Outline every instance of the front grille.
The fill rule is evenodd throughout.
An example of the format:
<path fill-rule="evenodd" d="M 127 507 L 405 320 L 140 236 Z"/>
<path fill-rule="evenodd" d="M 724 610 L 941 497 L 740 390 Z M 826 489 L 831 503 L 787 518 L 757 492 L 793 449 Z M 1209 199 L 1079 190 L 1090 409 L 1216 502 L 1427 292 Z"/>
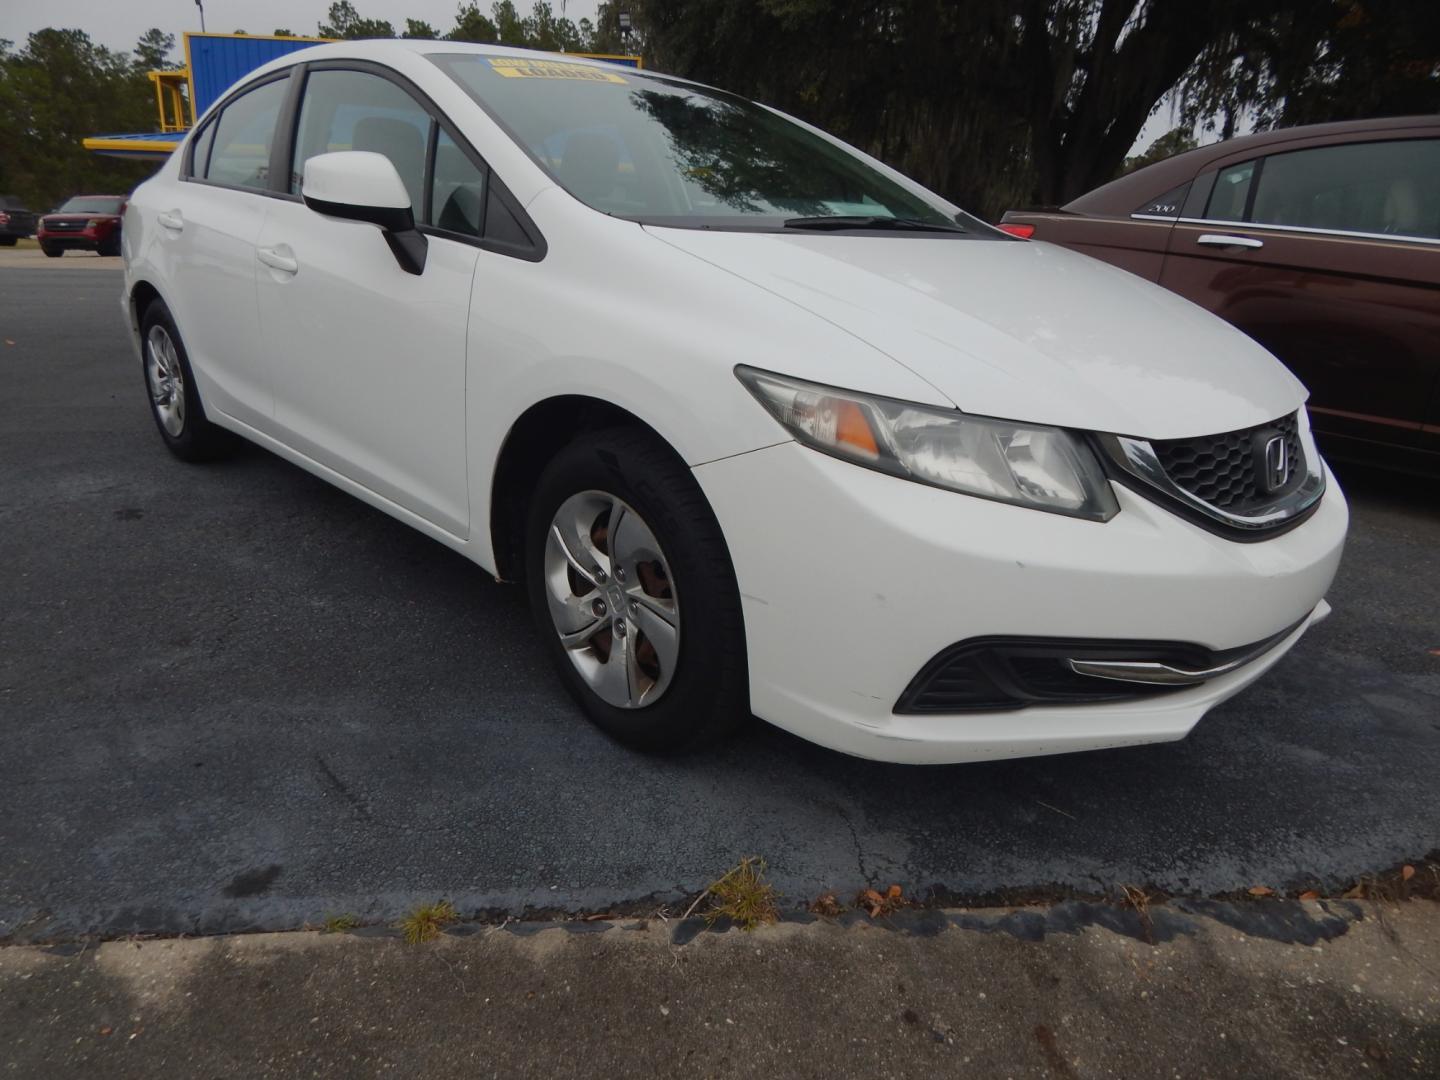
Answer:
<path fill-rule="evenodd" d="M 46 222 L 45 227 L 47 232 L 78 232 L 84 230 L 86 223 L 78 221 L 55 221 L 51 222 Z"/>
<path fill-rule="evenodd" d="M 1172 482 L 1200 500 L 1232 514 L 1244 514 L 1271 504 L 1302 481 L 1304 477 L 1295 413 L 1268 424 L 1216 435 L 1184 439 L 1150 441 L 1157 459 Z M 1276 435 L 1283 436 L 1288 469 L 1286 483 L 1272 489 L 1262 482 L 1265 468 L 1264 445 Z"/>

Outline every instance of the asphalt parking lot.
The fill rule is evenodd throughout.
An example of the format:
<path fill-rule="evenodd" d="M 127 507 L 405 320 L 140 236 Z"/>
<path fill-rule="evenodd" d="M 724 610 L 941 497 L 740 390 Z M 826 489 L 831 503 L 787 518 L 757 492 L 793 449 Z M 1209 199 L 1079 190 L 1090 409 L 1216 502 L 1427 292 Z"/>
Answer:
<path fill-rule="evenodd" d="M 742 855 L 761 854 L 789 900 L 898 881 L 912 894 L 937 883 L 966 896 L 1050 884 L 1094 891 L 1126 881 L 1202 895 L 1258 884 L 1336 883 L 1440 846 L 1440 568 L 1440 485 L 1346 470 L 1354 514 L 1352 541 L 1331 598 L 1335 611 L 1259 684 L 1213 713 L 1181 744 L 1026 761 L 925 769 L 869 764 L 811 746 L 757 722 L 719 751 L 680 760 L 652 760 L 619 749 L 586 723 L 549 673 L 518 589 L 499 586 L 462 558 L 266 452 L 248 448 L 222 464 L 188 467 L 167 455 L 154 431 L 118 307 L 119 273 L 69 266 L 70 258 L 0 267 L 0 940 L 100 932 L 285 928 L 340 911 L 387 919 L 420 899 L 451 898 L 461 910 L 591 906 L 697 889 Z"/>

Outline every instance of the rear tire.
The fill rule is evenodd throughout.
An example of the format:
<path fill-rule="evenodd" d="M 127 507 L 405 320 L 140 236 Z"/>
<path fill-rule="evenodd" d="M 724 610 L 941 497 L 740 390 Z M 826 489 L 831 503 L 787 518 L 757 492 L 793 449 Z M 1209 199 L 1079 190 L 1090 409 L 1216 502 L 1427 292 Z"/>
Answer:
<path fill-rule="evenodd" d="M 17 246 L 18 237 L 12 235 L 0 237 L 0 246 L 9 247 Z"/>
<path fill-rule="evenodd" d="M 187 462 L 206 461 L 222 455 L 233 445 L 231 435 L 207 420 L 182 339 L 164 302 L 156 298 L 144 310 L 141 320 L 142 369 L 151 413 L 163 441 L 175 456 Z"/>
<path fill-rule="evenodd" d="M 64 253 L 64 249 L 56 246 L 41 243 L 41 249 L 45 256 L 52 258 L 56 258 L 61 257 Z"/>
<path fill-rule="evenodd" d="M 687 466 L 664 444 L 643 430 L 620 428 L 584 434 L 557 454 L 542 473 L 529 509 L 526 537 L 526 581 L 534 620 L 567 689 L 597 726 L 624 744 L 647 752 L 676 752 L 695 748 L 730 733 L 749 716 L 745 643 L 739 593 L 727 547 L 716 518 Z"/>

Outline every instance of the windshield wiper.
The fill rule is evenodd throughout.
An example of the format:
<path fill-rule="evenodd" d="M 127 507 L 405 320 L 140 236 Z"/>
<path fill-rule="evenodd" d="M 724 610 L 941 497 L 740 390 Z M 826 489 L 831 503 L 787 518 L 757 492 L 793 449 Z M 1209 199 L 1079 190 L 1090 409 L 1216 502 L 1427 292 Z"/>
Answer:
<path fill-rule="evenodd" d="M 926 221 L 913 218 L 901 218 L 878 215 L 824 215 L 785 219 L 784 228 L 823 231 L 858 230 L 914 231 L 957 233 L 964 233 L 968 231 L 957 224 Z"/>

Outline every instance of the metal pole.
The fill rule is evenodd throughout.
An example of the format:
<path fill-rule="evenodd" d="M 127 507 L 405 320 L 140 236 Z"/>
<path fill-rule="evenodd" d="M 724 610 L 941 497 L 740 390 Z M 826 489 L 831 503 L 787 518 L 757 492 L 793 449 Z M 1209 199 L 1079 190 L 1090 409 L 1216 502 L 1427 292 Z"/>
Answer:
<path fill-rule="evenodd" d="M 202 0 L 195 0 L 195 4 L 199 10 L 201 25 L 201 32 L 205 33 L 205 20 L 203 4 Z"/>

